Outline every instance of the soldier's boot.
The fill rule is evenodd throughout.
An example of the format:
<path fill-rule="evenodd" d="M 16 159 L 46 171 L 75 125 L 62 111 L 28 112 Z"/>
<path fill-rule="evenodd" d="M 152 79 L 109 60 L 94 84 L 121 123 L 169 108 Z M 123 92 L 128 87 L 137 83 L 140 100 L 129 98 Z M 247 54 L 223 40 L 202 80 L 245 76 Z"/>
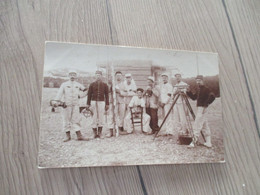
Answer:
<path fill-rule="evenodd" d="M 113 137 L 113 129 L 111 127 L 110 132 L 110 134 L 106 136 L 109 137 L 107 138 Z"/>
<path fill-rule="evenodd" d="M 206 141 L 203 145 L 209 148 L 213 147 L 212 146 L 211 140 L 211 136 L 206 136 L 205 139 Z"/>
<path fill-rule="evenodd" d="M 66 137 L 68 137 L 64 140 L 63 141 L 63 142 L 67 142 L 71 140 L 71 138 L 70 131 L 67 131 L 66 133 Z"/>
<path fill-rule="evenodd" d="M 80 131 L 76 131 L 77 139 L 77 140 L 82 141 L 88 141 L 89 139 L 83 137 Z"/>
<path fill-rule="evenodd" d="M 98 127 L 98 138 L 103 138 L 102 135 L 102 127 Z"/>
<path fill-rule="evenodd" d="M 98 138 L 98 135 L 97 128 L 93 128 L 94 138 Z"/>

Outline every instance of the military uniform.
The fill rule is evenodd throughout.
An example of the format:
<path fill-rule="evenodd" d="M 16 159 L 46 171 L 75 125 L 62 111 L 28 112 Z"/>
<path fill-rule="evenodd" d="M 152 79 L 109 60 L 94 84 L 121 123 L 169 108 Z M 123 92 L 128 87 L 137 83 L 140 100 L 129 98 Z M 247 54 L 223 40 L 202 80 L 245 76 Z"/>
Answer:
<path fill-rule="evenodd" d="M 187 129 L 187 124 L 186 113 L 184 109 L 185 103 L 181 96 L 180 96 L 177 101 L 175 105 L 174 104 L 173 113 L 173 130 L 177 132 L 182 132 L 182 134 L 185 134 Z M 173 95 L 175 95 L 178 89 L 178 86 L 188 86 L 186 82 L 181 81 L 175 85 L 173 89 Z M 186 89 L 183 89 L 183 92 L 186 93 Z"/>
<path fill-rule="evenodd" d="M 197 100 L 197 113 L 196 118 L 194 124 L 193 130 L 195 143 L 197 142 L 199 136 L 201 131 L 205 137 L 206 141 L 205 145 L 208 147 L 211 147 L 211 132 L 209 127 L 208 122 L 206 115 L 207 113 L 207 109 L 208 105 L 212 103 L 215 99 L 215 98 L 214 94 L 210 92 L 209 88 L 203 85 L 201 85 L 196 92 L 196 93 L 193 94 L 191 91 L 187 92 L 187 94 L 191 99 L 196 100 Z"/>
<path fill-rule="evenodd" d="M 171 107 L 171 99 L 173 92 L 173 88 L 171 84 L 167 82 L 160 85 L 160 100 L 163 105 L 164 117 L 167 114 Z M 171 112 L 166 120 L 165 125 L 165 133 L 168 134 L 172 134 L 172 112 Z"/>
<path fill-rule="evenodd" d="M 79 103 L 80 91 L 85 89 L 85 87 L 81 84 L 75 81 L 68 81 L 63 83 L 60 87 L 57 95 L 55 99 L 56 100 L 61 100 L 63 97 L 65 103 L 67 107 L 63 109 L 63 131 L 68 132 L 72 130 L 77 131 L 81 130 L 80 121 L 79 107 Z"/>
<path fill-rule="evenodd" d="M 95 137 L 99 137 L 96 135 L 97 131 L 97 127 L 98 129 L 98 134 L 101 134 L 104 123 L 105 106 L 108 106 L 109 104 L 109 94 L 108 85 L 102 81 L 100 80 L 98 80 L 90 84 L 88 92 L 87 104 L 89 107 L 90 105 L 93 112 L 93 116 L 92 125 L 91 125 L 95 134 Z"/>

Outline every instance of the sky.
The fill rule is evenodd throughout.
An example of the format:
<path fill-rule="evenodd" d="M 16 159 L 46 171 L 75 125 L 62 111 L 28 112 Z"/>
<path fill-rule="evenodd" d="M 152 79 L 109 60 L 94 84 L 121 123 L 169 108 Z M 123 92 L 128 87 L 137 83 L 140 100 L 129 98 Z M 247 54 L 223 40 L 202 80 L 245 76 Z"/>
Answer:
<path fill-rule="evenodd" d="M 139 48 L 119 46 L 94 45 L 92 44 L 65 43 L 59 42 L 46 42 L 45 59 L 44 72 L 60 69 L 74 69 L 92 73 L 96 72 L 97 66 L 95 65 L 109 61 L 138 60 L 147 60 L 152 61 L 153 65 L 157 65 L 162 66 L 176 68 L 182 73 L 184 78 L 196 76 L 198 73 L 208 77 L 219 74 L 218 57 L 217 53 L 202 52 L 171 50 L 159 49 Z"/>

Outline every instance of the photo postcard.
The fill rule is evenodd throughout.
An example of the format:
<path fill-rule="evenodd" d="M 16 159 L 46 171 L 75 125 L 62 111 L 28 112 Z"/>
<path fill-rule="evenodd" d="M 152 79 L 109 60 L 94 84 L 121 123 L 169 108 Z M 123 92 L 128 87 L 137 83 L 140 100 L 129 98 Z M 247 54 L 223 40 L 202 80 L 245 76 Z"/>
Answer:
<path fill-rule="evenodd" d="M 120 46 L 53 42 L 46 42 L 45 47 L 44 69 L 42 89 L 38 167 L 43 168 L 114 166 L 137 165 L 180 164 L 199 163 L 211 163 L 224 162 L 224 155 L 222 109 L 219 82 L 219 75 L 218 54 L 214 53 L 148 48 L 140 48 Z"/>

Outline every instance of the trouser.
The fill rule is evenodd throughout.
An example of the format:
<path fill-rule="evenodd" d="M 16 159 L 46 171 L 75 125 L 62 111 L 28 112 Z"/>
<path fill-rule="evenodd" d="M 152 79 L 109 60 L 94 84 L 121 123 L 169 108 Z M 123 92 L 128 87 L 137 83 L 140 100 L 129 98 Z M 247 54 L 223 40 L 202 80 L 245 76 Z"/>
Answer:
<path fill-rule="evenodd" d="M 183 103 L 177 103 L 174 105 L 173 114 L 173 123 L 174 129 L 178 132 L 180 132 L 185 133 L 187 128 L 187 123 L 186 114 L 184 108 L 185 104 L 184 106 Z"/>
<path fill-rule="evenodd" d="M 149 125 L 152 130 L 155 131 L 159 130 L 158 121 L 158 109 L 156 108 L 152 108 L 148 107 L 146 108 L 146 112 L 150 117 L 150 123 Z"/>
<path fill-rule="evenodd" d="M 131 112 L 129 112 L 126 116 L 124 120 L 124 126 L 125 130 L 129 133 L 132 133 L 133 131 L 133 126 L 131 118 Z M 143 114 L 143 131 L 145 132 L 149 132 L 150 130 L 149 124 L 150 122 L 150 116 L 148 114 L 144 113 Z"/>
<path fill-rule="evenodd" d="M 92 124 L 92 128 L 103 127 L 104 123 L 105 106 L 105 102 L 103 101 L 91 101 L 91 108 L 93 112 Z"/>
<path fill-rule="evenodd" d="M 114 116 L 113 109 L 113 105 L 114 104 L 110 103 L 109 108 L 109 110 L 108 110 L 106 115 L 107 119 L 106 118 L 107 122 L 107 128 L 112 129 L 114 129 Z"/>
<path fill-rule="evenodd" d="M 72 130 L 77 131 L 81 130 L 80 119 L 79 106 L 75 105 L 73 106 L 67 106 L 67 107 L 63 109 L 63 128 L 64 132 L 67 132 Z"/>
<path fill-rule="evenodd" d="M 197 112 L 196 118 L 194 124 L 193 131 L 195 140 L 197 140 L 200 135 L 201 130 L 204 135 L 206 139 L 208 137 L 211 135 L 210 127 L 209 129 L 208 121 L 206 116 L 207 110 L 207 108 L 203 107 L 198 107 Z"/>
<path fill-rule="evenodd" d="M 168 117 L 165 122 L 165 130 L 166 134 L 173 134 L 172 115 L 172 109 Z M 164 109 L 164 116 L 165 118 L 167 114 L 171 107 L 171 104 L 167 103 L 169 104 L 165 104 Z"/>
<path fill-rule="evenodd" d="M 116 103 L 116 109 L 115 107 L 116 111 L 116 123 L 118 127 L 123 127 L 125 115 L 126 113 L 126 104 L 122 103 L 118 103 L 117 105 Z"/>

